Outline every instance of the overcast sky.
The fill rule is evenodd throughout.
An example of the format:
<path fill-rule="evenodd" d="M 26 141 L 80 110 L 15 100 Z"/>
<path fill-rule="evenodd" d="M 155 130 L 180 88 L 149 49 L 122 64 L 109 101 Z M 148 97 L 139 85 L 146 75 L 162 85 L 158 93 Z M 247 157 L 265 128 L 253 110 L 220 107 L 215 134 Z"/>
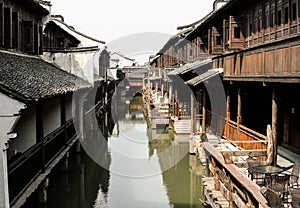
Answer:
<path fill-rule="evenodd" d="M 144 60 L 149 58 L 149 54 L 154 55 L 159 51 L 171 35 L 175 35 L 178 32 L 176 27 L 192 23 L 200 19 L 213 10 L 213 4 L 214 0 L 190 0 L 186 1 L 166 0 L 153 0 L 149 1 L 137 0 L 85 0 L 81 1 L 67 0 L 51 0 L 52 5 L 51 14 L 56 15 L 62 15 L 66 23 L 72 26 L 78 31 L 97 39 L 105 41 L 108 46 L 110 51 L 117 51 L 128 57 L 133 58 L 143 65 Z M 135 47 L 139 44 L 132 44 L 136 38 L 141 39 L 134 34 L 146 33 L 142 43 L 143 50 L 126 46 L 126 50 L 130 50 L 132 52 L 123 52 L 124 47 L 113 50 L 110 44 L 117 45 L 124 45 L 124 43 Z M 154 34 L 156 39 L 153 42 L 153 35 L 148 33 L 162 33 L 163 35 Z M 131 55 L 140 53 L 142 55 Z"/>
<path fill-rule="evenodd" d="M 194 22 L 200 19 L 212 11 L 214 0 L 190 0 L 186 1 L 162 0 L 153 0 L 149 1 L 137 0 L 85 0 L 81 1 L 67 0 L 51 0 L 52 5 L 52 14 L 59 14 L 65 17 L 65 22 L 72 26 L 77 30 L 91 36 L 104 41 L 108 43 L 124 36 L 142 32 L 156 32 L 167 33 L 173 36 L 176 32 L 176 27 Z"/>

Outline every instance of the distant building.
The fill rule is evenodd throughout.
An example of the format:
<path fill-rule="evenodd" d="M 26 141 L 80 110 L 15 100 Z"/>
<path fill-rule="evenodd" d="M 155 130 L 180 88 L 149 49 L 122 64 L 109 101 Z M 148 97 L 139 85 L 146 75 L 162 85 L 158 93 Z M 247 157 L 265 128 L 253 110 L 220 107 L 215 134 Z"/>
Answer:
<path fill-rule="evenodd" d="M 94 84 L 94 81 L 98 79 L 99 74 L 99 70 L 98 58 L 104 49 L 106 50 L 105 45 L 104 47 L 105 42 L 91 37 L 77 31 L 71 26 L 64 22 L 63 17 L 58 15 L 52 15 L 46 25 L 44 33 L 44 52 L 42 57 L 46 60 L 57 65 L 61 68 L 69 73 L 73 74 L 86 80 L 92 84 Z"/>

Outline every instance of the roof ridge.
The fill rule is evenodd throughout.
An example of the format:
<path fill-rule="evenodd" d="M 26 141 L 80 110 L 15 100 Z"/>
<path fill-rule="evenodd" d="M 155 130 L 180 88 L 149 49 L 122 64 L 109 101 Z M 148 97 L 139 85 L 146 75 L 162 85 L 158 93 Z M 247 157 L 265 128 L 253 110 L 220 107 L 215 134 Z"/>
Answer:
<path fill-rule="evenodd" d="M 72 31 L 82 36 L 91 40 L 99 43 L 103 44 L 107 43 L 105 41 L 99 40 L 84 34 L 76 30 L 72 27 L 66 23 L 60 20 L 53 18 L 52 17 L 51 21 L 56 21 L 62 24 Z"/>
<path fill-rule="evenodd" d="M 0 49 L 0 53 L 4 53 L 18 56 L 22 57 L 33 58 L 38 59 L 42 59 L 40 56 L 27 54 L 19 52 L 20 51 L 13 51 Z"/>

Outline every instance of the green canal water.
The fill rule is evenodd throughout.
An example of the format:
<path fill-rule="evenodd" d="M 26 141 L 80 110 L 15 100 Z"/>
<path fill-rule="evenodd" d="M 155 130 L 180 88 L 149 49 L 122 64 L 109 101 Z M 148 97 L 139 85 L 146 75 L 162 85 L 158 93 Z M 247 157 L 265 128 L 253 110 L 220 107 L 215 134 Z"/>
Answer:
<path fill-rule="evenodd" d="M 110 164 L 108 170 L 100 166 L 83 151 L 79 154 L 70 154 L 69 165 L 69 171 L 63 173 L 57 168 L 51 173 L 49 182 L 47 207 L 52 208 L 83 208 L 87 207 L 98 208 L 142 208 L 147 207 L 151 208 L 178 207 L 202 208 L 202 185 L 201 176 L 205 174 L 206 168 L 202 166 L 194 155 L 189 155 L 188 150 L 188 135 L 184 136 L 173 136 L 173 134 L 166 131 L 156 131 L 147 129 L 147 122 L 144 117 L 142 99 L 138 96 L 135 101 L 131 101 L 129 105 L 124 107 L 125 115 L 119 117 L 118 121 L 114 125 L 114 132 L 118 127 L 119 132 L 115 135 L 110 135 L 107 139 L 108 143 L 107 150 L 107 155 L 110 159 Z"/>

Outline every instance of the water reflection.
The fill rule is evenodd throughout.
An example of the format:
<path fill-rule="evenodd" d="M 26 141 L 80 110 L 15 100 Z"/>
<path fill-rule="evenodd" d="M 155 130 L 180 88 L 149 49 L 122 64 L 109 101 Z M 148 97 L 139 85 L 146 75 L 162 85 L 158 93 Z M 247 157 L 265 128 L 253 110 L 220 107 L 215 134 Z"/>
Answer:
<path fill-rule="evenodd" d="M 48 197 L 47 206 L 50 208 L 79 208 L 92 207 L 96 198 L 99 187 L 101 188 L 103 194 L 106 195 L 108 191 L 109 181 L 109 171 L 105 169 L 98 165 L 93 161 L 83 152 L 77 155 L 73 155 L 70 159 L 69 167 L 69 171 L 65 173 L 62 173 L 59 168 L 56 168 L 50 176 L 50 185 L 48 191 Z"/>
<path fill-rule="evenodd" d="M 50 184 L 48 194 L 48 207 L 78 207 L 82 208 L 87 207 L 99 208 L 142 207 L 157 207 L 161 208 L 176 207 L 203 207 L 199 200 L 202 196 L 201 189 L 201 175 L 205 175 L 205 170 L 198 162 L 196 157 L 188 154 L 188 136 L 172 136 L 167 132 L 162 133 L 153 131 L 147 131 L 147 122 L 144 118 L 142 109 L 143 101 L 140 96 L 133 101 L 134 106 L 117 105 L 127 112 L 114 112 L 114 129 L 110 131 L 112 135 L 108 139 L 108 146 L 105 153 L 110 162 L 109 171 L 99 166 L 87 156 L 84 152 L 71 158 L 70 170 L 67 174 L 62 174 L 58 171 L 53 173 L 50 179 Z"/>

